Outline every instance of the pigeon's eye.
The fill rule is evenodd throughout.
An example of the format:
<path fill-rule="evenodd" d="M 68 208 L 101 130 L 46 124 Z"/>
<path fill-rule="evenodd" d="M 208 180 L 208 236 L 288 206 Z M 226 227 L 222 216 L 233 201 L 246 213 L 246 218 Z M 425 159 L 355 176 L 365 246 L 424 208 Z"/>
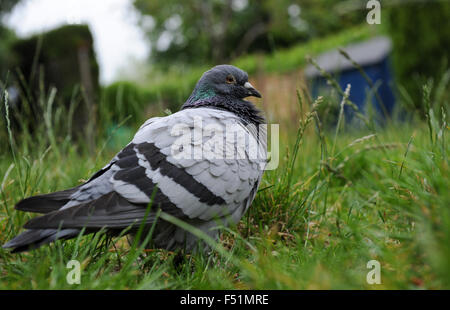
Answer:
<path fill-rule="evenodd" d="M 234 76 L 230 74 L 230 76 L 229 74 L 226 78 L 226 83 L 231 84 L 235 84 L 236 82 L 235 78 Z"/>

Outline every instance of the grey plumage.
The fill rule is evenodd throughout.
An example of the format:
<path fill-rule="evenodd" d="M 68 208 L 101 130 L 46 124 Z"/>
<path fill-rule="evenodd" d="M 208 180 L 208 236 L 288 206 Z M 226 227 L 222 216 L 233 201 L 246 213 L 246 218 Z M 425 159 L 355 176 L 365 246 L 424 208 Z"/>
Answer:
<path fill-rule="evenodd" d="M 84 227 L 89 234 L 103 228 L 110 232 L 118 232 L 130 226 L 133 233 L 145 218 L 147 228 L 153 225 L 157 208 L 200 229 L 212 237 L 216 237 L 218 232 L 215 228 L 219 222 L 225 225 L 238 221 L 249 207 L 257 191 L 263 172 L 266 148 L 264 131 L 255 129 L 264 120 L 250 102 L 242 99 L 248 95 L 260 96 L 258 92 L 248 85 L 246 72 L 231 66 L 217 66 L 203 75 L 193 93 L 180 111 L 169 116 L 151 118 L 143 124 L 129 144 L 112 159 L 110 163 L 91 177 L 86 183 L 74 188 L 54 193 L 27 198 L 16 205 L 17 210 L 45 214 L 28 221 L 24 226 L 27 230 L 3 246 L 17 252 L 32 249 L 56 240 L 76 237 Z M 156 223 L 152 242 L 154 246 L 171 250 L 183 247 L 190 251 L 198 244 L 197 238 L 171 223 L 159 219 Z M 181 125 L 193 138 L 186 145 L 195 152 L 198 147 L 210 146 L 211 157 L 180 157 L 177 152 L 183 152 L 176 147 L 180 134 L 174 133 L 174 128 Z M 240 138 L 225 141 L 222 149 L 212 142 L 221 137 L 219 133 L 233 127 L 238 137 L 245 136 L 249 143 L 257 145 L 258 158 L 252 157 L 248 148 L 239 148 Z M 208 134 L 196 138 L 196 131 L 200 127 L 197 119 L 201 119 L 201 128 L 216 128 Z M 224 150 L 236 150 L 236 155 L 232 158 L 224 157 Z M 147 207 L 153 196 L 152 207 L 146 218 Z M 234 83 L 229 82 L 232 75 Z"/>

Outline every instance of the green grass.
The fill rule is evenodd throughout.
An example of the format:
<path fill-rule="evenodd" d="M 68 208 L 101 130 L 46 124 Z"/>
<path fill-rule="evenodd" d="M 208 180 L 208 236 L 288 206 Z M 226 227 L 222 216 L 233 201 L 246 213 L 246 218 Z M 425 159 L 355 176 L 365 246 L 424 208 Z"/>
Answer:
<path fill-rule="evenodd" d="M 250 210 L 236 227 L 225 230 L 211 254 L 186 256 L 180 265 L 174 264 L 175 254 L 163 250 L 145 251 L 134 244 L 130 246 L 125 238 L 109 239 L 100 234 L 87 236 L 65 242 L 60 242 L 21 254 L 12 254 L 0 248 L 0 289 L 284 289 L 450 289 L 450 212 L 449 149 L 447 116 L 428 113 L 426 122 L 418 120 L 400 123 L 390 122 L 384 127 L 350 128 L 341 113 L 337 130 L 326 129 L 315 112 L 321 102 L 309 103 L 310 111 L 301 113 L 301 118 L 289 133 L 282 133 L 280 168 L 266 172 L 258 194 Z M 0 153 L 0 244 L 5 242 L 21 231 L 21 227 L 31 216 L 13 209 L 15 203 L 27 196 L 54 191 L 79 184 L 107 162 L 119 150 L 106 147 L 108 138 L 99 137 L 96 143 L 98 147 L 92 154 L 67 135 L 64 123 L 56 117 L 50 119 L 53 98 L 51 93 L 41 101 L 47 112 L 46 121 L 33 133 L 15 133 L 7 122 L 2 123 L 2 149 Z M 381 263 L 381 285 L 370 285 L 366 282 L 367 262 L 373 258 Z M 65 266 L 70 259 L 81 261 L 81 284 L 69 285 L 65 279 L 69 271 Z M 426 88 L 424 102 L 430 106 L 430 90 Z M 9 112 L 6 96 L 2 96 L 2 103 Z M 125 135 L 123 145 L 130 138 Z"/>

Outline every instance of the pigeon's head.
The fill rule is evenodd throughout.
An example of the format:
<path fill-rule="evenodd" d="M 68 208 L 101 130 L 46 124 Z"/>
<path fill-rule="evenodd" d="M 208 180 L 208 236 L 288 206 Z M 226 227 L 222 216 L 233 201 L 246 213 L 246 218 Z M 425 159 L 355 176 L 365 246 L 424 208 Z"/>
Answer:
<path fill-rule="evenodd" d="M 250 96 L 261 97 L 261 94 L 249 83 L 247 73 L 240 69 L 231 65 L 218 65 L 207 71 L 201 77 L 191 95 L 180 109 L 205 107 L 226 110 L 234 113 L 240 117 L 246 123 L 252 123 L 256 125 L 263 123 L 265 121 L 259 110 L 249 101 L 243 99 Z"/>
<path fill-rule="evenodd" d="M 194 91 L 191 97 L 195 100 L 207 99 L 214 96 L 225 97 L 233 99 L 242 99 L 246 97 L 252 96 L 261 98 L 261 94 L 248 82 L 248 74 L 242 70 L 232 65 L 218 65 L 209 70 L 204 73 L 198 82 Z"/>

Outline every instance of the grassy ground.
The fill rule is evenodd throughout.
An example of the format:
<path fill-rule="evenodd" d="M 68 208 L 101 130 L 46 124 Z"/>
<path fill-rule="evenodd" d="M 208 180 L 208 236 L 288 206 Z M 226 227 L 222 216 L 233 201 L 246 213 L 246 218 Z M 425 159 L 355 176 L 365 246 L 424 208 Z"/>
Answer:
<path fill-rule="evenodd" d="M 14 255 L 0 248 L 0 289 L 277 289 L 450 289 L 450 197 L 448 128 L 445 115 L 427 114 L 427 121 L 391 122 L 380 128 L 368 119 L 362 119 L 367 126 L 350 127 L 341 113 L 338 129 L 327 129 L 315 111 L 321 100 L 307 104 L 309 110 L 300 112 L 300 121 L 281 133 L 280 150 L 280 167 L 265 174 L 260 190 L 250 210 L 238 225 L 225 230 L 211 255 L 186 256 L 181 263 L 175 264 L 176 255 L 162 250 L 146 251 L 122 238 L 108 239 L 101 235 L 87 236 L 65 242 L 58 242 L 31 252 Z M 0 244 L 5 242 L 21 231 L 21 227 L 31 216 L 12 209 L 15 203 L 27 196 L 67 188 L 78 184 L 104 165 L 119 149 L 109 146 L 105 138 L 97 138 L 98 148 L 90 153 L 64 134 L 65 123 L 47 113 L 34 135 L 23 133 L 17 136 L 5 123 L 0 157 Z M 72 258 L 81 262 L 81 284 L 69 285 L 65 279 L 70 270 L 65 266 Z M 381 266 L 381 284 L 368 284 L 366 280 L 369 260 L 377 260 Z M 44 102 L 51 106 L 51 94 Z"/>

